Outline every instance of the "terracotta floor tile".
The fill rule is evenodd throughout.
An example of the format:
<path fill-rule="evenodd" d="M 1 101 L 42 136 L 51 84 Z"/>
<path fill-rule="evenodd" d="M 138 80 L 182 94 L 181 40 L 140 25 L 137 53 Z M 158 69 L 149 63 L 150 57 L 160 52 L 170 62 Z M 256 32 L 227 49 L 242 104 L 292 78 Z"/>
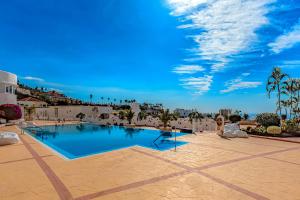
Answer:
<path fill-rule="evenodd" d="M 254 158 L 256 159 L 242 161 L 240 162 L 218 167 L 205 170 L 204 171 L 211 175 L 219 178 L 228 182 L 238 185 L 243 188 L 250 190 L 265 196 L 271 199 L 276 199 L 280 200 L 285 199 L 299 199 L 300 195 L 300 172 L 299 174 L 300 167 L 295 165 L 288 164 L 272 160 L 261 158 Z"/>

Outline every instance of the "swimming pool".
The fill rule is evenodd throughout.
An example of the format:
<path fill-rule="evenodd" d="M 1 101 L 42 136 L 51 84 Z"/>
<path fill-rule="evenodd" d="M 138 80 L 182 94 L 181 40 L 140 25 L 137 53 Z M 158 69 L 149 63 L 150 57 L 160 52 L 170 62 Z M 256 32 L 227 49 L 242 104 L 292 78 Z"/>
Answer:
<path fill-rule="evenodd" d="M 174 133 L 164 132 L 153 130 L 121 127 L 117 126 L 104 126 L 92 124 L 71 124 L 73 125 L 53 126 L 42 126 L 39 128 L 33 127 L 29 128 L 25 128 L 25 131 L 33 137 L 53 150 L 60 154 L 64 157 L 70 159 L 74 159 L 124 148 L 130 147 L 136 145 L 161 151 L 170 149 L 175 147 L 174 137 Z M 176 145 L 178 146 L 186 144 L 188 142 L 178 141 L 177 139 Z M 185 133 L 177 133 L 177 136 L 181 136 Z"/>

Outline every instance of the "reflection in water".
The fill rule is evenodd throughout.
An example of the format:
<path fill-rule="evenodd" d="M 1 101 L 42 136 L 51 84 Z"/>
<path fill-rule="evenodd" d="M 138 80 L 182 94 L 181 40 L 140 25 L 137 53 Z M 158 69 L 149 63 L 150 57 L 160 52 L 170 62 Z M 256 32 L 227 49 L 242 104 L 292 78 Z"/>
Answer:
<path fill-rule="evenodd" d="M 76 126 L 76 129 L 81 132 L 85 129 L 85 126 L 82 124 L 80 124 Z"/>
<path fill-rule="evenodd" d="M 142 129 L 128 128 L 124 128 L 125 134 L 126 132 L 126 137 L 134 138 L 133 137 L 134 135 L 139 133 L 141 130 Z"/>
<path fill-rule="evenodd" d="M 100 126 L 100 125 L 84 123 L 84 124 L 58 126 L 48 126 L 36 128 L 25 128 L 34 137 L 54 149 L 58 152 L 71 159 L 93 154 L 105 152 L 137 145 L 148 148 L 159 150 L 165 150 L 174 148 L 175 144 L 173 139 L 174 133 L 152 130 L 135 128 L 131 128 L 115 126 Z M 177 146 L 185 144 L 186 142 L 177 141 Z M 183 135 L 182 133 L 177 135 Z"/>
<path fill-rule="evenodd" d="M 33 130 L 29 131 L 33 134 L 34 134 L 38 137 L 43 140 L 46 140 L 51 137 L 52 138 L 57 138 L 55 137 L 59 134 L 56 132 L 46 131 L 42 131 Z"/>

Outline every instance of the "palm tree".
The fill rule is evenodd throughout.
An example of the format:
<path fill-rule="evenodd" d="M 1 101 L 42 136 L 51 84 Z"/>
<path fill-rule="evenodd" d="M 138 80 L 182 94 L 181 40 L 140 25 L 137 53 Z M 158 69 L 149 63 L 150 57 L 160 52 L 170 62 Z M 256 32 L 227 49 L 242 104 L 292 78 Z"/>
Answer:
<path fill-rule="evenodd" d="M 103 104 L 104 97 L 101 97 L 102 103 Z"/>
<path fill-rule="evenodd" d="M 160 113 L 159 118 L 163 124 L 164 128 L 166 128 L 167 124 L 168 126 L 169 121 L 173 120 L 177 120 L 177 118 L 176 114 L 174 114 L 170 113 L 169 109 L 165 109 L 167 110 L 162 110 L 161 115 Z"/>
<path fill-rule="evenodd" d="M 91 93 L 89 97 L 90 97 L 90 104 L 92 104 L 92 100 L 93 96 Z"/>
<path fill-rule="evenodd" d="M 285 109 L 285 114 L 287 117 L 287 109 L 289 106 L 289 101 L 287 100 L 281 100 L 281 103 L 282 105 Z"/>
<path fill-rule="evenodd" d="M 119 119 L 124 120 L 125 119 L 125 115 L 126 115 L 124 111 L 121 110 L 119 113 L 119 117 L 118 115 Z"/>
<path fill-rule="evenodd" d="M 147 114 L 145 111 L 141 111 L 140 113 L 139 111 L 138 118 L 140 120 L 146 119 L 148 115 Z"/>
<path fill-rule="evenodd" d="M 125 113 L 126 119 L 127 119 L 129 124 L 131 124 L 133 118 L 135 113 L 134 112 L 133 113 L 131 109 L 126 112 Z"/>
<path fill-rule="evenodd" d="M 280 117 L 281 115 L 281 96 L 283 93 L 284 88 L 283 88 L 282 84 L 283 84 L 284 79 L 288 77 L 288 75 L 284 73 L 282 73 L 280 68 L 279 67 L 275 67 L 272 72 L 272 74 L 268 77 L 268 81 L 267 84 L 266 89 L 268 93 L 268 97 L 270 98 L 272 92 L 276 91 L 277 93 L 277 112 L 279 109 Z"/>
<path fill-rule="evenodd" d="M 193 112 L 188 115 L 190 123 L 192 124 L 193 120 L 197 120 L 196 121 L 200 120 L 200 122 L 202 118 L 203 120 L 203 115 L 201 113 L 197 112 Z"/>
<path fill-rule="evenodd" d="M 284 93 L 289 96 L 289 100 L 287 101 L 289 106 L 290 106 L 290 118 L 292 118 L 292 116 L 294 108 L 294 104 L 298 103 L 297 102 L 296 98 L 295 100 L 296 94 L 296 79 L 291 79 L 292 78 L 288 79 L 289 80 L 283 82 L 284 86 Z"/>
<path fill-rule="evenodd" d="M 248 120 L 249 119 L 249 115 L 246 113 L 244 113 L 243 116 L 244 120 Z"/>
<path fill-rule="evenodd" d="M 295 86 L 295 93 L 296 93 L 295 97 L 296 95 L 295 99 L 297 103 L 296 102 L 296 107 L 294 113 L 295 111 L 296 115 L 300 114 L 299 112 L 296 112 L 300 110 L 299 106 L 300 102 L 299 104 L 300 100 L 300 79 L 296 79 Z"/>

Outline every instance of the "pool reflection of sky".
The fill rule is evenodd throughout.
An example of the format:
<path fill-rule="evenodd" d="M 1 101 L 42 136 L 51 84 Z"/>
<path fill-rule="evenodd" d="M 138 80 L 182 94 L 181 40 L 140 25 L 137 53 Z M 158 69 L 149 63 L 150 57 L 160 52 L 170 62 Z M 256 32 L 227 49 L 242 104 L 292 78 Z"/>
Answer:
<path fill-rule="evenodd" d="M 166 136 L 158 137 L 161 135 L 161 131 L 130 128 L 113 126 L 102 126 L 90 124 L 81 124 L 79 125 L 49 126 L 45 126 L 41 129 L 37 128 L 27 128 L 27 131 L 35 138 L 44 144 L 50 147 L 67 158 L 72 159 L 100 153 L 102 153 L 119 149 L 131 147 L 136 145 L 157 150 L 167 150 L 175 147 L 174 139 Z M 187 143 L 188 142 L 177 141 L 175 145 L 179 146 Z M 181 136 L 185 134 L 177 132 L 177 136 Z M 171 136 L 174 137 L 174 132 Z"/>

